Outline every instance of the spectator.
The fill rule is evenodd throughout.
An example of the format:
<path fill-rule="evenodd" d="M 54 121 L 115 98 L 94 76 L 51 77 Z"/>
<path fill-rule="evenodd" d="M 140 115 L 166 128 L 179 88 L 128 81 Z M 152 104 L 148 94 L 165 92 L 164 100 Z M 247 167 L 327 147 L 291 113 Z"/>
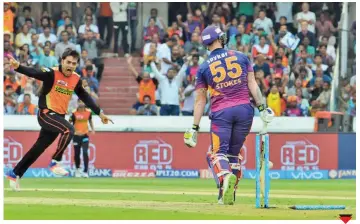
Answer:
<path fill-rule="evenodd" d="M 5 86 L 4 97 L 4 106 L 5 114 L 10 115 L 15 113 L 16 100 L 18 96 L 15 92 L 13 88 L 13 86 L 9 85 L 3 86 Z"/>
<path fill-rule="evenodd" d="M 154 18 L 155 20 L 155 22 L 156 26 L 157 26 L 162 30 L 166 29 L 165 28 L 161 22 L 160 18 L 158 16 L 158 10 L 156 8 L 152 8 L 150 11 L 150 16 L 145 20 L 143 28 L 144 27 L 145 29 L 148 25 L 151 18 Z"/>
<path fill-rule="evenodd" d="M 308 90 L 311 95 L 310 100 L 309 98 L 309 102 L 312 106 L 312 102 L 316 100 L 319 96 L 322 91 L 323 82 L 323 78 L 321 77 L 316 77 L 315 82 L 316 83 L 312 85 L 311 86 L 309 81 L 308 88 Z"/>
<path fill-rule="evenodd" d="M 232 22 L 227 24 L 228 28 L 228 32 L 227 36 L 229 37 L 234 36 L 237 34 L 238 34 L 237 28 L 238 24 L 238 22 L 237 18 L 234 18 L 230 21 Z"/>
<path fill-rule="evenodd" d="M 143 50 L 143 55 L 148 55 L 150 50 L 150 46 L 153 42 L 156 46 L 157 51 L 159 51 L 160 45 L 161 47 L 159 36 L 158 34 L 154 34 L 150 39 L 150 42 L 148 39 L 147 43 L 145 43 Z"/>
<path fill-rule="evenodd" d="M 50 56 L 55 56 L 55 52 L 51 47 L 52 45 L 50 41 L 46 41 L 45 44 L 44 48 L 45 47 L 49 47 L 50 51 Z"/>
<path fill-rule="evenodd" d="M 144 33 L 144 37 L 148 37 L 148 38 L 154 35 L 155 34 L 159 34 L 157 35 L 161 36 L 161 32 L 160 34 L 161 29 L 157 26 L 156 27 L 154 18 L 150 18 L 148 27 L 145 28 Z"/>
<path fill-rule="evenodd" d="M 320 20 L 316 22 L 316 25 L 315 25 L 317 33 L 317 38 L 319 38 L 322 36 L 324 36 L 328 38 L 333 35 L 333 33 L 337 32 L 337 28 L 334 27 L 332 22 L 330 20 L 326 20 L 324 11 L 320 15 Z"/>
<path fill-rule="evenodd" d="M 128 56 L 129 50 L 129 46 L 127 36 L 128 31 L 127 27 L 128 27 L 127 15 L 127 11 L 126 11 L 128 3 L 111 2 L 110 5 L 113 15 L 113 17 L 115 33 L 114 42 L 115 40 L 114 47 L 114 53 L 118 53 L 119 52 L 118 47 L 118 42 L 120 30 L 121 30 L 122 36 L 122 47 L 126 57 Z"/>
<path fill-rule="evenodd" d="M 40 25 L 37 30 L 37 33 L 43 33 L 44 31 L 44 27 L 48 27 L 49 25 L 50 29 L 50 33 L 54 34 L 56 33 L 54 28 L 50 26 L 52 25 L 50 23 L 50 18 L 46 16 L 43 16 L 41 19 Z"/>
<path fill-rule="evenodd" d="M 243 25 L 245 29 L 245 33 L 249 35 L 252 33 L 253 27 L 251 22 L 249 22 L 250 20 L 253 21 L 253 18 L 249 18 L 249 20 L 246 15 L 244 15 L 244 14 L 240 16 L 240 20 L 239 25 Z"/>
<path fill-rule="evenodd" d="M 162 75 L 167 74 L 169 69 L 173 66 L 177 66 L 171 61 L 171 47 L 173 47 L 176 43 L 176 39 L 174 38 L 167 38 L 165 43 L 162 44 L 157 51 L 157 57 L 161 62 L 161 68 L 160 72 Z"/>
<path fill-rule="evenodd" d="M 324 37 L 321 37 L 321 41 L 320 45 L 322 44 L 327 46 L 327 54 L 331 56 L 333 60 L 336 60 L 336 51 L 334 45 L 330 44 L 329 43 L 329 38 L 325 37 L 327 36 L 322 36 Z"/>
<path fill-rule="evenodd" d="M 324 83 L 325 82 L 329 82 L 329 84 L 332 80 L 332 78 L 328 75 L 324 74 L 323 70 L 321 68 L 317 68 L 315 71 L 315 75 L 311 81 L 310 80 L 311 85 L 313 85 L 315 81 L 316 78 L 318 77 L 323 78 Z"/>
<path fill-rule="evenodd" d="M 184 50 L 186 54 L 189 54 L 192 49 L 194 48 L 198 49 L 200 55 L 202 56 L 206 54 L 206 50 L 204 46 L 201 42 L 200 35 L 198 33 L 194 32 L 191 36 L 191 41 L 188 41 L 185 43 Z"/>
<path fill-rule="evenodd" d="M 274 111 L 274 115 L 277 116 L 281 116 L 281 93 L 280 93 L 278 88 L 275 84 L 271 84 L 270 90 L 267 96 L 267 103 L 268 107 L 269 107 Z"/>
<path fill-rule="evenodd" d="M 277 54 L 280 58 L 281 56 L 282 62 L 282 66 L 287 67 L 289 66 L 289 60 L 285 53 L 285 49 L 283 47 L 279 47 L 277 51 Z"/>
<path fill-rule="evenodd" d="M 250 44 L 250 41 L 251 39 L 249 35 L 245 33 L 245 28 L 243 24 L 239 24 L 237 27 L 237 34 L 235 35 L 230 36 L 229 44 L 229 48 L 234 49 L 234 50 L 238 48 L 235 46 L 245 46 L 248 48 Z M 240 38 L 239 40 L 237 39 Z"/>
<path fill-rule="evenodd" d="M 31 44 L 31 33 L 29 33 L 29 30 L 27 25 L 25 23 L 22 27 L 21 32 L 16 35 L 15 42 L 16 47 L 20 48 L 22 46 L 25 44 Z"/>
<path fill-rule="evenodd" d="M 302 45 L 303 44 L 305 50 L 309 57 L 313 58 L 315 55 L 315 48 L 313 46 L 309 45 L 310 43 L 310 41 L 308 37 L 306 35 L 303 39 Z M 297 48 L 296 53 L 298 54 L 300 50 L 298 49 L 300 48 Z"/>
<path fill-rule="evenodd" d="M 273 24 L 272 20 L 266 17 L 266 12 L 264 10 L 260 10 L 259 13 L 259 18 L 256 19 L 253 25 L 254 28 L 256 29 L 263 28 L 266 36 L 269 34 L 273 33 Z"/>
<path fill-rule="evenodd" d="M 318 68 L 322 69 L 322 71 L 327 73 L 329 68 L 329 66 L 325 64 L 323 64 L 322 55 L 318 54 L 315 57 L 314 62 L 315 62 L 312 66 L 312 70 L 315 71 L 316 71 L 317 67 Z"/>
<path fill-rule="evenodd" d="M 314 12 L 309 11 L 309 4 L 307 3 L 303 3 L 302 6 L 302 12 L 300 12 L 296 15 L 296 19 L 298 23 L 299 24 L 303 24 L 305 21 L 307 25 L 308 23 L 309 25 L 308 29 L 310 33 L 315 33 L 315 29 L 316 17 Z M 301 32 L 302 30 L 302 26 L 298 26 L 298 32 Z M 315 46 L 314 44 L 313 46 Z M 310 39 L 311 41 L 311 38 Z"/>
<path fill-rule="evenodd" d="M 255 73 L 255 78 L 258 85 L 263 95 L 265 95 L 269 89 L 269 84 L 270 84 L 269 80 L 264 78 L 264 72 L 261 70 L 257 70 Z"/>
<path fill-rule="evenodd" d="M 307 98 L 303 96 L 302 91 L 301 89 L 297 89 L 296 91 L 296 95 L 298 99 L 298 105 L 301 111 L 302 116 L 309 116 L 310 106 L 309 102 Z"/>
<path fill-rule="evenodd" d="M 311 103 L 313 113 L 317 111 L 324 111 L 328 110 L 328 105 L 330 101 L 331 94 L 331 90 L 330 83 L 328 82 L 324 82 L 322 87 L 323 87 L 321 92 L 318 98 Z"/>
<path fill-rule="evenodd" d="M 96 66 L 93 64 L 92 60 L 88 59 L 86 59 L 85 63 L 80 73 L 83 75 L 81 76 L 87 77 L 86 67 L 89 66 L 93 67 L 92 68 L 93 75 L 96 76 L 98 71 Z"/>
<path fill-rule="evenodd" d="M 80 69 L 83 69 L 85 65 L 85 63 L 88 59 L 88 51 L 86 49 L 82 49 L 80 58 L 79 65 Z"/>
<path fill-rule="evenodd" d="M 51 33 L 51 30 L 49 26 L 43 28 L 44 33 L 39 34 L 38 42 L 40 46 L 40 47 L 44 47 L 46 41 L 50 41 L 52 45 L 52 46 L 50 47 L 54 49 L 57 42 L 57 38 L 56 35 Z"/>
<path fill-rule="evenodd" d="M 200 56 L 199 54 L 199 50 L 197 48 L 193 48 L 190 53 L 187 59 L 186 60 L 186 61 L 190 61 L 190 64 L 188 65 L 192 66 L 194 65 L 192 61 L 192 57 L 196 55 L 198 55 L 199 56 L 198 65 L 200 65 L 205 61 L 204 57 Z"/>
<path fill-rule="evenodd" d="M 42 67 L 46 67 L 50 68 L 55 67 L 59 65 L 58 61 L 55 56 L 51 56 L 51 50 L 49 46 L 44 46 L 43 54 L 40 54 L 39 66 Z"/>
<path fill-rule="evenodd" d="M 150 72 L 151 72 L 150 63 L 150 62 L 155 61 L 153 62 L 157 63 L 159 62 L 157 56 L 156 58 L 157 50 L 156 45 L 155 43 L 151 43 L 150 45 L 150 49 L 149 54 L 144 54 L 143 60 L 144 62 L 145 71 L 146 70 Z"/>
<path fill-rule="evenodd" d="M 136 2 L 129 2 L 128 5 L 128 19 L 130 28 L 131 40 L 131 47 L 130 51 L 133 52 L 134 52 L 136 48 L 135 49 L 136 44 L 137 32 L 138 16 L 137 13 L 138 3 Z"/>
<path fill-rule="evenodd" d="M 262 54 L 265 58 L 265 60 L 270 60 L 270 62 L 273 58 L 273 52 L 272 47 L 268 44 L 266 44 L 267 40 L 265 36 L 261 36 L 260 39 L 260 43 L 253 46 L 252 51 L 252 57 L 255 58 L 260 54 Z"/>
<path fill-rule="evenodd" d="M 179 90 L 182 85 L 185 75 L 185 71 L 188 65 L 184 64 L 183 66 L 176 75 L 177 70 L 172 67 L 169 68 L 166 76 L 162 73 L 160 73 L 153 62 L 151 64 L 151 68 L 155 76 L 159 83 L 159 89 L 161 93 L 161 103 L 160 116 L 166 116 L 170 115 L 177 116 L 180 114 L 179 100 Z"/>
<path fill-rule="evenodd" d="M 197 21 L 193 19 L 193 17 L 192 13 L 188 13 L 186 22 L 184 22 L 183 24 L 181 15 L 178 15 L 177 18 L 178 23 L 185 31 L 185 36 L 186 40 L 190 40 L 191 34 L 194 33 L 194 32 L 196 28 L 197 27 L 201 28 L 202 26 L 201 21 Z"/>
<path fill-rule="evenodd" d="M 81 21 L 84 25 L 86 23 L 87 17 L 88 16 L 92 17 L 92 24 L 96 25 L 97 24 L 97 20 L 95 14 L 94 16 L 93 10 L 91 6 L 87 6 L 84 11 L 84 14 Z"/>
<path fill-rule="evenodd" d="M 282 81 L 283 85 L 282 86 L 284 89 L 287 85 L 289 81 L 289 73 L 288 68 L 283 66 L 282 63 L 282 58 L 281 56 L 277 56 L 275 59 L 275 64 L 273 68 L 273 70 L 275 74 L 280 74 Z"/>
<path fill-rule="evenodd" d="M 302 22 L 301 25 L 301 31 L 297 34 L 299 35 L 297 35 L 301 42 L 303 42 L 304 38 L 307 37 L 309 38 L 310 42 L 309 44 L 314 47 L 316 48 L 317 44 L 316 43 L 316 38 L 314 33 L 309 30 L 308 29 L 308 23 L 306 22 Z"/>
<path fill-rule="evenodd" d="M 104 65 L 103 61 L 99 59 L 100 53 L 100 49 L 104 47 L 105 44 L 103 40 L 100 39 L 100 34 L 97 33 L 95 34 L 89 30 L 83 37 L 85 39 L 81 39 L 80 42 L 82 49 L 83 49 L 87 50 L 88 54 L 88 56 L 87 54 L 88 59 L 92 60 L 98 69 L 97 78 L 100 81 L 102 77 L 102 73 L 104 69 Z"/>
<path fill-rule="evenodd" d="M 43 53 L 43 49 L 39 46 L 38 39 L 39 39 L 37 34 L 32 34 L 32 42 L 30 46 L 29 47 L 30 54 L 33 60 L 34 64 L 37 64 L 39 62 L 40 58 L 40 57 Z"/>
<path fill-rule="evenodd" d="M 182 27 L 179 26 L 177 21 L 173 21 L 175 22 L 172 22 L 171 28 L 170 26 L 167 30 L 167 33 L 169 37 L 172 37 L 175 33 L 179 35 L 180 38 L 184 37 L 183 36 L 183 31 Z"/>
<path fill-rule="evenodd" d="M 15 15 L 13 11 L 11 10 L 10 3 L 8 2 L 4 2 L 4 31 L 8 31 L 11 35 L 12 36 L 13 36 L 14 30 L 14 23 Z"/>
<path fill-rule="evenodd" d="M 182 115 L 185 116 L 193 116 L 195 99 L 196 98 L 195 79 L 195 75 L 191 75 L 190 77 L 189 75 L 190 83 L 190 84 L 186 86 L 182 95 L 183 101 L 184 99 L 184 104 L 182 110 Z"/>
<path fill-rule="evenodd" d="M 348 101 L 347 108 L 347 114 L 352 116 L 355 117 L 356 115 L 356 91 L 353 91 L 351 97 Z"/>
<path fill-rule="evenodd" d="M 86 75 L 85 73 L 84 78 L 85 76 L 88 83 L 89 88 L 90 86 L 91 91 L 95 91 L 93 92 L 98 93 L 99 84 L 97 79 L 95 78 L 95 74 L 93 70 L 93 66 L 89 65 L 88 66 L 87 65 L 85 69 L 86 71 Z"/>
<path fill-rule="evenodd" d="M 80 36 L 80 37 L 86 33 L 86 32 L 91 31 L 98 34 L 99 32 L 97 25 L 94 25 L 93 22 L 93 17 L 91 16 L 86 16 L 86 20 L 85 24 L 81 25 L 79 28 L 78 32 Z"/>
<path fill-rule="evenodd" d="M 35 94 L 33 85 L 31 80 L 28 79 L 25 85 L 23 93 L 17 98 L 17 104 L 23 103 L 24 102 L 24 98 L 25 94 L 26 94 L 30 95 L 31 99 L 31 104 L 33 104 L 38 105 L 38 101 L 39 99 Z"/>
<path fill-rule="evenodd" d="M 9 41 L 4 41 L 4 57 L 6 57 L 6 58 L 10 56 L 10 57 L 14 57 L 15 58 L 14 50 L 13 49 Z"/>
<path fill-rule="evenodd" d="M 297 92 L 299 88 L 301 92 L 301 97 L 306 99 L 310 96 L 309 95 L 308 91 L 306 87 L 307 83 L 306 81 L 299 77 L 295 80 L 295 84 L 290 88 L 288 89 L 287 94 L 289 96 L 294 96 L 298 95 Z M 303 70 L 302 71 L 303 73 Z"/>
<path fill-rule="evenodd" d="M 100 2 L 99 4 L 98 2 L 99 11 L 98 24 L 99 26 L 100 38 L 105 41 L 106 45 L 105 45 L 107 49 L 110 46 L 113 34 L 113 20 L 112 16 L 113 16 L 111 8 L 109 2 Z M 105 38 L 105 28 L 107 33 Z"/>
<path fill-rule="evenodd" d="M 23 62 L 27 64 L 28 67 L 32 62 L 32 56 L 30 54 L 29 46 L 28 44 L 24 44 L 23 46 L 19 48 L 19 52 L 18 57 L 20 62 Z"/>
<path fill-rule="evenodd" d="M 155 104 L 151 103 L 151 97 L 149 95 L 145 95 L 143 98 L 144 105 L 143 105 L 138 108 L 137 115 L 144 115 L 148 116 L 157 115 L 157 108 Z"/>
<path fill-rule="evenodd" d="M 177 44 L 175 45 L 178 45 L 183 51 L 184 42 L 176 32 L 172 37 L 176 39 L 177 40 Z"/>
<path fill-rule="evenodd" d="M 269 64 L 266 61 L 265 63 L 265 59 L 264 55 L 260 54 L 259 54 L 255 60 L 254 71 L 255 72 L 259 70 L 262 70 L 264 73 L 264 77 L 270 80 L 270 77 L 271 73 Z"/>
<path fill-rule="evenodd" d="M 139 98 L 138 96 L 139 101 L 134 105 L 134 109 L 138 111 L 139 106 L 143 105 L 144 104 L 143 100 L 146 95 L 150 97 L 151 101 L 150 104 L 155 104 L 155 98 L 156 100 L 155 94 L 157 87 L 158 83 L 157 79 L 153 78 L 151 78 L 149 73 L 148 72 L 144 72 L 141 74 L 137 72 L 132 63 L 132 57 L 127 58 L 127 62 L 131 71 L 134 75 L 139 85 L 139 93 L 138 91 Z"/>
<path fill-rule="evenodd" d="M 38 110 L 37 106 L 36 105 L 31 103 L 31 98 L 30 94 L 24 94 L 24 102 L 17 105 L 16 114 L 23 115 L 36 115 Z"/>
<path fill-rule="evenodd" d="M 346 82 L 342 88 L 340 89 L 340 93 L 338 97 L 339 103 L 339 111 L 345 113 L 347 112 L 348 108 L 348 103 L 351 97 L 352 91 L 352 90 L 351 86 L 349 82 Z"/>
<path fill-rule="evenodd" d="M 304 60 L 305 61 L 307 65 L 312 66 L 313 62 L 311 55 L 310 55 L 305 51 L 307 50 L 300 50 L 300 57 L 296 58 L 296 63 L 298 63 L 302 60 Z"/>
<path fill-rule="evenodd" d="M 226 27 L 225 27 L 224 23 L 221 22 L 221 17 L 218 13 L 214 13 L 212 16 L 212 21 L 211 25 L 219 27 L 222 31 L 226 31 Z"/>
<path fill-rule="evenodd" d="M 78 41 L 76 35 L 76 33 L 74 33 L 74 29 L 73 29 L 72 25 L 67 25 L 66 24 L 65 29 L 68 33 L 69 37 L 69 42 L 74 44 L 76 45 Z M 61 36 L 59 36 L 59 41 L 62 41 Z"/>
<path fill-rule="evenodd" d="M 8 31 L 4 31 L 4 42 L 6 41 L 9 42 L 12 46 L 13 44 L 13 37 L 12 33 L 11 33 Z"/>
<path fill-rule="evenodd" d="M 31 19 L 32 21 L 32 23 L 35 29 L 36 25 L 36 21 L 31 15 L 31 7 L 29 6 L 24 6 L 23 11 L 23 15 L 25 16 L 21 16 L 17 18 L 16 28 L 19 29 L 20 27 L 24 28 L 23 27 L 26 23 L 26 19 Z"/>
<path fill-rule="evenodd" d="M 182 56 L 181 50 L 182 50 L 180 46 L 178 45 L 176 45 L 172 47 L 171 52 L 172 52 L 171 55 L 171 60 L 173 64 L 172 64 L 175 68 L 179 70 L 184 63 L 183 54 Z"/>
<path fill-rule="evenodd" d="M 322 58 L 322 63 L 330 67 L 331 67 L 335 64 L 334 60 L 331 56 L 327 54 L 327 46 L 323 44 L 322 43 L 319 47 L 319 51 Z"/>
<path fill-rule="evenodd" d="M 187 68 L 186 73 L 187 78 L 190 82 L 197 77 L 196 76 L 196 75 L 199 69 L 199 55 L 197 54 L 195 54 L 191 56 L 191 65 Z"/>
<path fill-rule="evenodd" d="M 68 41 L 69 39 L 69 35 L 67 31 L 62 31 L 61 35 L 62 41 L 56 44 L 55 51 L 55 57 L 58 59 L 60 59 L 65 50 L 65 49 L 70 48 L 74 50 L 76 50 L 76 45 Z"/>
<path fill-rule="evenodd" d="M 295 117 L 299 117 L 302 116 L 301 109 L 299 108 L 298 101 L 298 97 L 296 96 L 288 96 L 287 101 L 287 108 L 285 112 L 285 116 Z"/>
<path fill-rule="evenodd" d="M 63 25 L 65 24 L 65 20 L 67 16 L 68 17 L 69 15 L 67 11 L 65 10 L 64 9 L 61 13 L 61 18 L 62 19 L 58 20 L 57 24 L 57 28 L 58 28 Z"/>
<path fill-rule="evenodd" d="M 34 34 L 36 34 L 36 32 L 37 34 L 36 29 L 33 28 L 33 26 L 32 19 L 28 18 L 25 19 L 25 23 L 28 27 L 29 31 L 29 33 Z"/>
<path fill-rule="evenodd" d="M 63 31 L 67 30 L 69 34 L 69 31 L 67 29 L 68 26 L 70 26 L 73 34 L 76 38 L 77 36 L 77 31 L 75 25 L 73 25 L 73 22 L 72 22 L 70 17 L 68 16 L 66 16 L 65 19 L 64 24 L 59 27 L 58 27 L 56 36 L 61 37 L 62 30 Z"/>
<path fill-rule="evenodd" d="M 281 24 L 282 25 L 286 25 L 289 31 L 289 32 L 293 33 L 293 29 L 292 31 L 293 25 L 293 16 L 292 11 L 293 3 L 291 2 L 276 2 L 276 8 L 275 13 L 276 21 L 276 25 L 275 27 L 279 28 Z"/>

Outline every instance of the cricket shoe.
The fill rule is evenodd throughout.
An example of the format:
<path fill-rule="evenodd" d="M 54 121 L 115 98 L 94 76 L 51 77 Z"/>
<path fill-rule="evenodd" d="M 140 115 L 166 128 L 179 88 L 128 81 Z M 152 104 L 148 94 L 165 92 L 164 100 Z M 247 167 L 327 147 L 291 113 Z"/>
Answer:
<path fill-rule="evenodd" d="M 9 181 L 10 188 L 14 191 L 20 191 L 19 179 L 19 175 L 18 177 L 11 169 L 7 174 L 6 177 Z"/>
<path fill-rule="evenodd" d="M 88 173 L 84 172 L 82 174 L 83 179 L 84 178 L 89 178 L 89 177 Z"/>
<path fill-rule="evenodd" d="M 52 172 L 56 175 L 63 176 L 68 176 L 69 174 L 69 172 L 61 166 L 61 163 L 55 160 L 52 160 L 49 166 L 49 168 L 51 171 Z"/>
<path fill-rule="evenodd" d="M 229 174 L 224 177 L 223 186 L 223 194 L 221 199 L 223 200 L 223 204 L 226 205 L 233 205 L 234 203 L 234 196 L 235 186 L 237 181 L 237 177 L 233 174 Z"/>
<path fill-rule="evenodd" d="M 78 169 L 76 169 L 75 173 L 75 177 L 78 178 L 82 177 L 82 173 L 80 168 Z"/>

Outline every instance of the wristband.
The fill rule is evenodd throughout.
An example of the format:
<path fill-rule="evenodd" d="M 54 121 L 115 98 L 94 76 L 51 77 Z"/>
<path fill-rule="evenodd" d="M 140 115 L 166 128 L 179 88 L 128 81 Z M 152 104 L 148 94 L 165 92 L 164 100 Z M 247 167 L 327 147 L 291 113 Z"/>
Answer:
<path fill-rule="evenodd" d="M 265 106 L 266 105 L 262 104 L 257 107 L 259 111 L 260 112 L 265 110 Z"/>
<path fill-rule="evenodd" d="M 192 129 L 196 131 L 198 131 L 200 127 L 198 126 L 200 125 L 196 125 L 194 123 Z"/>

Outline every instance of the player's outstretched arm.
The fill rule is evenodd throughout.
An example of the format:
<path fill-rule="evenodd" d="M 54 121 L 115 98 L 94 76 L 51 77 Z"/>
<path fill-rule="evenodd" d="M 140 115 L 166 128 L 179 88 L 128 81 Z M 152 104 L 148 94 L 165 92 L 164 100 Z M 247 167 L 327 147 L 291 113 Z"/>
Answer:
<path fill-rule="evenodd" d="M 15 71 L 25 75 L 29 77 L 31 77 L 41 81 L 49 81 L 53 80 L 53 71 L 48 68 L 37 69 L 30 67 L 21 66 L 19 61 L 15 60 L 12 56 L 8 56 L 10 60 L 10 64 L 14 69 Z"/>

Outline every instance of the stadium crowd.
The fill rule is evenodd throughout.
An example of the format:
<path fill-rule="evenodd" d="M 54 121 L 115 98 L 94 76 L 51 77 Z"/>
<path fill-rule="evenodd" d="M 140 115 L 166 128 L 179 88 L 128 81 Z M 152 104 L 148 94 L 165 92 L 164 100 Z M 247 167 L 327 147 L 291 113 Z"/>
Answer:
<path fill-rule="evenodd" d="M 143 46 L 141 50 L 140 73 L 136 62 L 131 54 L 136 51 L 134 44 L 130 44 L 127 35 L 130 31 L 131 38 L 130 43 L 135 43 L 137 35 L 136 30 L 138 24 L 137 3 L 99 3 L 93 7 L 86 7 L 83 15 L 75 15 L 82 18 L 71 18 L 65 10 L 58 21 L 53 21 L 45 10 L 40 21 L 35 21 L 31 14 L 31 7 L 24 7 L 21 13 L 13 3 L 4 3 L 4 55 L 11 55 L 29 66 L 45 66 L 52 67 L 58 65 L 60 56 L 66 47 L 70 47 L 82 53 L 78 73 L 82 75 L 84 84 L 96 99 L 104 65 L 99 57 L 101 49 L 110 47 L 112 38 L 114 38 L 113 52 L 118 53 L 122 49 L 129 65 L 129 69 L 139 84 L 138 99 L 131 110 L 131 114 L 146 115 L 178 115 L 187 116 L 193 114 L 195 97 L 195 77 L 200 65 L 205 61 L 209 52 L 201 43 L 201 32 L 207 25 L 216 25 L 228 34 L 227 48 L 245 53 L 253 64 L 255 76 L 267 103 L 274 111 L 277 116 L 313 116 L 318 111 L 329 110 L 333 73 L 336 56 L 335 49 L 341 3 L 292 3 L 288 2 L 268 3 L 196 3 L 186 3 L 186 11 L 169 8 L 169 23 L 165 22 L 156 8 L 150 9 L 150 15 L 143 25 Z M 41 83 L 18 74 L 11 70 L 4 56 L 4 101 L 5 114 L 31 114 L 36 112 L 37 93 L 41 88 Z M 339 111 L 355 116 L 356 102 L 355 76 L 343 81 L 339 97 Z M 286 43 L 288 39 L 299 40 L 299 44 L 293 49 Z M 123 37 L 119 47 L 118 43 L 120 31 Z M 76 105 L 76 95 L 69 111 Z M 351 31 L 355 35 L 355 21 Z M 209 113 L 209 103 L 205 114 Z"/>

